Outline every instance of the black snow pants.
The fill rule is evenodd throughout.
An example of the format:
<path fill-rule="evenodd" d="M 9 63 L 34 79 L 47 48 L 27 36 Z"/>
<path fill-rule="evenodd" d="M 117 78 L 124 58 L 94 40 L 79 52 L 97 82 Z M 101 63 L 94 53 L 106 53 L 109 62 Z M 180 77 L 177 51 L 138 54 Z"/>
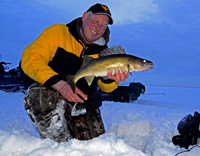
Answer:
<path fill-rule="evenodd" d="M 52 88 L 47 88 L 40 84 L 36 83 L 30 86 L 24 98 L 24 106 L 33 124 L 38 131 L 42 138 L 49 138 L 57 142 L 62 142 L 67 141 L 72 138 L 75 138 L 79 140 L 88 140 L 97 137 L 105 132 L 105 131 L 99 108 L 86 110 L 86 114 L 78 116 L 71 116 L 71 112 L 73 105 L 66 100 L 62 98 L 58 91 L 57 91 Z"/>

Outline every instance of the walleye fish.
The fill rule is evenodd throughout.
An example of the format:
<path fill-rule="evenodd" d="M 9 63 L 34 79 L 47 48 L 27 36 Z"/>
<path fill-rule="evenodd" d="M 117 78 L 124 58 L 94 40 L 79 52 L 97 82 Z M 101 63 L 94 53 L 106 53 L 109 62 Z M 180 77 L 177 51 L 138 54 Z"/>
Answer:
<path fill-rule="evenodd" d="M 69 76 L 67 77 L 67 81 L 70 85 L 75 94 L 76 82 L 84 76 L 89 86 L 92 82 L 94 78 L 95 77 L 106 77 L 108 73 L 108 71 L 112 71 L 113 74 L 115 74 L 115 71 L 126 71 L 131 74 L 131 72 L 143 71 L 147 71 L 151 69 L 154 69 L 154 65 L 153 62 L 131 55 L 125 54 L 125 52 L 121 46 L 115 47 L 117 46 L 109 48 L 107 48 L 103 53 L 105 54 L 100 54 L 101 57 L 94 59 L 88 56 L 85 56 L 83 66 L 73 77 L 73 78 Z"/>

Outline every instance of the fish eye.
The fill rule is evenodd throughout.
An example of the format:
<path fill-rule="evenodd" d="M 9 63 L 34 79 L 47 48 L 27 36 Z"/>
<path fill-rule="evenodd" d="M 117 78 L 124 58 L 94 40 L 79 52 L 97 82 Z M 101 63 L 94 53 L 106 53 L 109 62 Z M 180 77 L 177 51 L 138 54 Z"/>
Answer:
<path fill-rule="evenodd" d="M 147 60 L 143 60 L 144 64 L 146 61 Z"/>

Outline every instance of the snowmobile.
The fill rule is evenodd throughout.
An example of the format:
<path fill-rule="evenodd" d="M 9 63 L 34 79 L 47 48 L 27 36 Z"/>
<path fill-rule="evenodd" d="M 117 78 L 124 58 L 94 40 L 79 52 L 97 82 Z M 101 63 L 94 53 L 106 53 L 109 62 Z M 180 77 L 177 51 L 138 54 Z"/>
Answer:
<path fill-rule="evenodd" d="M 18 67 L 10 70 L 7 69 L 9 69 L 8 65 L 12 63 L 3 62 L 5 61 L 0 60 L 0 90 L 2 90 L 6 92 L 18 92 L 16 91 L 24 92 L 30 85 L 34 83 L 34 81 L 25 74 L 21 68 L 20 63 L 22 62 L 20 62 Z"/>
<path fill-rule="evenodd" d="M 123 102 L 129 103 L 136 100 L 137 100 L 140 95 L 140 94 L 145 92 L 145 86 L 139 82 L 133 82 L 128 85 L 130 86 L 119 86 L 117 89 L 110 93 L 106 93 L 100 90 L 98 90 L 100 97 L 102 101 L 106 101 Z"/>

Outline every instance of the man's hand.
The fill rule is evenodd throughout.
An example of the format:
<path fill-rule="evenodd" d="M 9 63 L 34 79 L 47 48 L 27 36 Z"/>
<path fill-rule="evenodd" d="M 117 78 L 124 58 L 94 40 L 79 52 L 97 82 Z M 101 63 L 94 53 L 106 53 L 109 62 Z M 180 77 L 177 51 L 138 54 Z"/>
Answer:
<path fill-rule="evenodd" d="M 119 83 L 121 80 L 121 82 L 125 82 L 125 81 L 128 77 L 128 73 L 126 70 L 125 72 L 121 71 L 116 71 L 114 75 L 112 75 L 112 71 L 108 71 L 108 76 L 107 74 L 108 79 L 112 79 Z"/>
<path fill-rule="evenodd" d="M 80 95 L 83 99 L 87 100 L 87 96 L 79 89 L 76 86 L 76 94 L 74 94 L 69 84 L 65 81 L 62 80 L 52 86 L 52 88 L 56 89 L 62 96 L 70 102 L 81 103 L 85 102 L 77 95 Z"/>

